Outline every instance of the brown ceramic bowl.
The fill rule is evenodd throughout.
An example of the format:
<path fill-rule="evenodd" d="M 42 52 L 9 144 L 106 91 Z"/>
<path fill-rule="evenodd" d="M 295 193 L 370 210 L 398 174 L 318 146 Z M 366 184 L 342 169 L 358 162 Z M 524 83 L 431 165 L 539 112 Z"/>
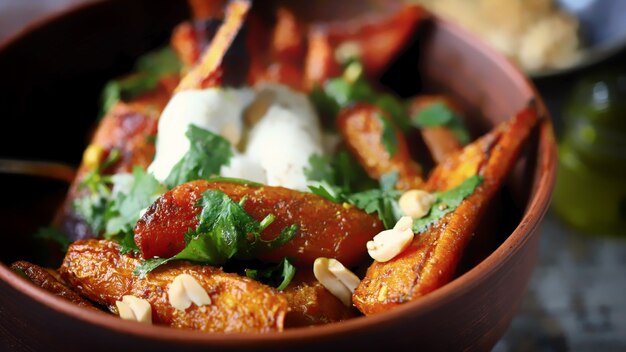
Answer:
<path fill-rule="evenodd" d="M 414 350 L 488 350 L 503 335 L 521 302 L 535 263 L 539 241 L 538 226 L 548 207 L 555 177 L 556 157 L 552 128 L 548 119 L 544 118 L 502 193 L 507 200 L 501 221 L 502 243 L 484 260 L 443 287 L 419 299 L 382 314 L 314 328 L 298 328 L 280 333 L 258 334 L 209 334 L 141 324 L 124 321 L 112 315 L 85 310 L 39 289 L 8 269 L 7 265 L 16 259 L 37 260 L 38 251 L 29 234 L 49 221 L 65 189 L 63 185 L 31 178 L 0 175 L 4 190 L 0 221 L 4 236 L 0 252 L 0 350 L 148 350 L 152 351 L 229 350 L 279 351 L 288 350 L 378 350 L 385 346 Z M 99 90 L 107 79 L 128 70 L 137 55 L 165 42 L 172 27 L 188 15 L 183 2 L 137 0 L 99 2 L 78 7 L 59 16 L 46 19 L 0 46 L 0 96 L 2 100 L 2 137 L 0 141 L 0 157 L 26 158 L 62 161 L 77 164 L 86 142 L 87 129 L 95 120 Z M 524 76 L 503 58 L 457 27 L 435 18 L 422 28 L 419 40 L 384 79 L 405 94 L 413 94 L 420 89 L 451 94 L 469 114 L 473 132 L 477 135 L 508 118 L 534 98 L 545 115 L 545 109 L 535 89 Z M 419 67 L 420 76 L 409 82 L 410 74 Z"/>

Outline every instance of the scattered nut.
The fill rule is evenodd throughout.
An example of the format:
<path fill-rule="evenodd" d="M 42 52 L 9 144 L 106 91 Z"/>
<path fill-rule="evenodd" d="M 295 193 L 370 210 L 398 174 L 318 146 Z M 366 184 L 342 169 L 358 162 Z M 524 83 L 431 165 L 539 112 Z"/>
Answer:
<path fill-rule="evenodd" d="M 346 268 L 338 261 L 336 259 L 319 257 L 315 260 L 313 268 L 314 274 L 317 280 L 328 290 L 335 296 L 341 300 L 347 307 L 351 306 L 352 294 L 361 281 L 356 275 Z"/>
<path fill-rule="evenodd" d="M 409 216 L 414 219 L 421 218 L 428 214 L 432 205 L 436 200 L 434 196 L 430 193 L 422 190 L 418 190 L 414 189 L 406 192 L 401 196 L 398 202 L 400 208 L 405 215 Z"/>
<path fill-rule="evenodd" d="M 120 317 L 125 320 L 137 321 L 138 322 L 150 324 L 152 323 L 152 311 L 151 306 L 149 302 L 143 299 L 130 295 L 126 295 L 122 297 L 122 301 L 116 301 L 116 305 Z"/>
<path fill-rule="evenodd" d="M 185 311 L 193 303 L 199 306 L 207 305 L 211 304 L 211 300 L 206 291 L 191 275 L 185 274 L 180 274 L 172 282 L 168 290 L 168 298 L 171 305 L 178 310 Z"/>
<path fill-rule="evenodd" d="M 411 228 L 412 224 L 412 219 L 408 216 L 404 216 L 396 224 L 393 229 L 383 231 L 374 237 L 372 241 L 368 241 L 366 245 L 369 255 L 375 260 L 379 262 L 386 262 L 392 259 L 406 249 L 413 240 L 414 234 Z"/>

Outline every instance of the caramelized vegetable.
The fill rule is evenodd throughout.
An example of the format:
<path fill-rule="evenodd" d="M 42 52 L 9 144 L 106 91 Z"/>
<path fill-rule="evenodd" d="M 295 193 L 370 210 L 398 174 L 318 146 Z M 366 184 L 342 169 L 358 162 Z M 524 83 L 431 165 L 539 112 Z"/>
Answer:
<path fill-rule="evenodd" d="M 232 0 L 227 6 L 225 13 L 225 18 L 212 40 L 211 44 L 203 54 L 196 66 L 190 70 L 181 81 L 176 91 L 213 87 L 221 85 L 223 59 L 238 35 L 242 27 L 248 12 L 251 6 L 250 1 L 244 0 Z"/>
<path fill-rule="evenodd" d="M 71 245 L 60 269 L 61 275 L 83 295 L 96 302 L 109 307 L 111 311 L 116 312 L 115 303 L 125 295 L 132 295 L 146 300 L 152 305 L 152 319 L 155 324 L 169 325 L 173 327 L 200 330 L 206 332 L 257 332 L 282 331 L 288 302 L 277 291 L 248 278 L 224 272 L 215 267 L 195 265 L 184 262 L 169 263 L 140 278 L 132 273 L 139 260 L 126 255 L 120 255 L 118 245 L 111 241 L 86 240 L 78 241 Z M 212 304 L 200 307 L 193 304 L 184 311 L 176 310 L 169 302 L 167 293 L 169 284 L 180 274 L 189 274 L 208 292 Z"/>
<path fill-rule="evenodd" d="M 43 268 L 34 264 L 24 261 L 17 261 L 10 266 L 12 270 L 24 275 L 35 285 L 57 296 L 65 299 L 80 306 L 96 310 L 98 310 L 95 306 L 83 298 L 77 293 L 68 287 L 48 269 Z"/>
<path fill-rule="evenodd" d="M 420 128 L 421 135 L 433 159 L 436 163 L 440 163 L 462 149 L 463 145 L 453 133 L 446 126 L 438 126 L 436 127 L 426 127 Z M 458 109 L 447 97 L 438 95 L 418 96 L 411 101 L 409 111 L 410 116 L 415 116 L 419 114 L 421 110 L 436 103 L 442 103 L 449 109 L 459 114 Z"/>
<path fill-rule="evenodd" d="M 323 324 L 336 322 L 348 319 L 358 315 L 358 311 L 352 307 L 347 307 L 336 297 L 329 292 L 314 276 L 311 270 L 301 269 L 296 274 L 289 286 L 283 292 L 288 302 L 289 310 L 285 319 L 285 328 Z"/>
<path fill-rule="evenodd" d="M 396 187 L 404 190 L 422 187 L 421 171 L 418 165 L 411 159 L 404 135 L 394 127 L 391 121 L 385 113 L 376 106 L 365 103 L 361 103 L 342 110 L 337 119 L 338 128 L 343 137 L 348 148 L 364 168 L 370 177 L 378 179 L 384 174 L 394 171 L 398 171 L 398 181 Z M 395 150 L 393 156 L 384 144 L 384 137 L 392 140 L 388 142 L 395 144 Z M 385 137 L 385 128 L 390 129 L 389 135 Z"/>
<path fill-rule="evenodd" d="M 353 302 L 360 311 L 367 315 L 373 314 L 390 309 L 405 302 L 416 299 L 442 286 L 451 279 L 465 248 L 491 200 L 512 168 L 523 144 L 528 138 L 531 130 L 537 121 L 536 111 L 532 108 L 526 108 L 513 118 L 463 149 L 463 151 L 442 163 L 434 170 L 425 187 L 429 191 L 443 191 L 455 187 L 469 177 L 480 173 L 484 178 L 483 183 L 477 187 L 474 193 L 462 202 L 456 210 L 446 215 L 438 222 L 423 233 L 416 235 L 408 249 L 393 259 L 384 263 L 374 262 L 369 268 L 365 277 L 353 295 Z"/>
<path fill-rule="evenodd" d="M 275 239 L 284 228 L 293 224 L 298 225 L 298 231 L 290 241 L 278 249 L 259 255 L 262 260 L 277 262 L 286 256 L 294 260 L 294 264 L 301 266 L 310 265 L 319 257 L 328 257 L 335 258 L 348 266 L 356 265 L 367 256 L 365 243 L 384 228 L 379 219 L 354 207 L 348 207 L 332 202 L 313 194 L 300 192 L 280 187 L 261 186 L 255 187 L 232 183 L 200 181 L 192 181 L 178 186 L 161 196 L 146 212 L 138 222 L 135 228 L 135 241 L 141 250 L 144 258 L 160 257 L 165 258 L 173 256 L 185 247 L 184 235 L 189 228 L 195 229 L 198 222 L 197 216 L 201 210 L 196 204 L 202 192 L 208 189 L 216 189 L 222 191 L 234 201 L 239 202 L 243 196 L 247 196 L 244 206 L 245 211 L 258 221 L 262 221 L 268 214 L 274 214 L 275 220 L 260 236 L 265 240 Z"/>
<path fill-rule="evenodd" d="M 80 239 L 94 236 L 85 222 L 76 215 L 72 206 L 73 200 L 83 195 L 84 191 L 79 190 L 79 186 L 86 174 L 106 159 L 107 155 L 114 149 L 119 151 L 119 157 L 115 163 L 106 169 L 103 173 L 110 174 L 130 172 L 134 166 L 141 166 L 145 168 L 149 165 L 154 157 L 155 149 L 152 139 L 156 136 L 159 114 L 167 102 L 178 80 L 174 76 L 160 81 L 155 90 L 142 95 L 130 103 L 118 102 L 102 119 L 92 139 L 89 147 L 95 155 L 85 154 L 74 181 L 70 187 L 69 191 L 62 207 L 57 214 L 54 222 L 56 226 L 68 234 L 70 239 Z"/>
<path fill-rule="evenodd" d="M 424 10 L 416 5 L 405 5 L 399 10 L 393 13 L 370 20 L 363 18 L 352 21 L 342 22 L 334 22 L 319 26 L 317 30 L 327 32 L 328 40 L 332 48 L 336 48 L 346 43 L 353 45 L 358 52 L 358 56 L 363 64 L 365 70 L 369 77 L 378 77 L 400 52 L 407 46 L 415 31 L 425 14 Z"/>

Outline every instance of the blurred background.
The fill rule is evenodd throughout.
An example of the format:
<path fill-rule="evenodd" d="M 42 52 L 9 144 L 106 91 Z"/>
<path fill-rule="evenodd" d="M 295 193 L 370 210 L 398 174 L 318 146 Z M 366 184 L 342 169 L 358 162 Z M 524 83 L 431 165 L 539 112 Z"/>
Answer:
<path fill-rule="evenodd" d="M 506 56 L 529 75 L 546 101 L 554 121 L 559 143 L 559 173 L 551 211 L 544 220 L 540 257 L 524 305 L 507 333 L 495 347 L 493 351 L 626 351 L 626 0 L 409 0 L 423 5 L 433 12 L 454 22 L 472 32 Z M 0 43 L 30 25 L 36 20 L 74 5 L 98 0 L 0 0 Z"/>

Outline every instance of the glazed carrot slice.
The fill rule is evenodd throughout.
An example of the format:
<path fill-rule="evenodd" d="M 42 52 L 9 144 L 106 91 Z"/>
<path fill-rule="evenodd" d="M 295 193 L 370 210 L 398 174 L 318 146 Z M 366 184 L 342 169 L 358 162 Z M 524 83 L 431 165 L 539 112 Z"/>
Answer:
<path fill-rule="evenodd" d="M 229 2 L 226 9 L 224 21 L 213 38 L 211 44 L 203 54 L 199 61 L 181 81 L 176 91 L 205 88 L 215 85 L 219 85 L 222 73 L 221 68 L 224 57 L 242 28 L 247 14 L 251 6 L 251 2 L 246 0 L 234 0 Z"/>
<path fill-rule="evenodd" d="M 116 301 L 121 300 L 124 295 L 131 295 L 147 300 L 152 306 L 152 319 L 154 323 L 173 327 L 200 330 L 206 332 L 265 332 L 282 330 L 287 309 L 286 299 L 276 290 L 246 277 L 224 272 L 218 268 L 181 262 L 169 263 L 149 273 L 143 278 L 133 275 L 133 271 L 140 260 L 127 255 L 120 255 L 118 246 L 114 241 L 98 240 L 78 241 L 71 245 L 60 269 L 61 276 L 84 296 L 109 308 L 112 312 L 116 313 Z M 212 304 L 200 307 L 193 304 L 184 311 L 177 310 L 169 302 L 167 293 L 170 283 L 180 274 L 189 274 L 207 291 Z"/>
<path fill-rule="evenodd" d="M 297 266 L 311 266 L 317 257 L 335 258 L 348 266 L 355 266 L 367 256 L 365 244 L 384 228 L 377 216 L 369 215 L 355 207 L 345 207 L 341 204 L 334 203 L 314 194 L 295 191 L 286 188 L 265 186 L 256 187 L 224 182 L 211 182 L 200 180 L 180 185 L 161 196 L 146 212 L 138 222 L 135 228 L 135 241 L 141 250 L 143 258 L 161 257 L 165 258 L 173 256 L 185 247 L 184 234 L 190 229 L 195 229 L 198 222 L 197 216 L 201 210 L 196 204 L 202 193 L 208 189 L 216 189 L 222 191 L 237 203 L 245 196 L 244 210 L 259 222 L 271 213 L 275 216 L 275 221 L 260 234 L 264 240 L 275 239 L 284 228 L 293 224 L 299 225 L 295 236 L 283 246 L 270 252 L 259 255 L 259 259 L 274 262 L 282 260 L 285 256 L 293 259 Z"/>
<path fill-rule="evenodd" d="M 385 311 L 408 301 L 414 300 L 440 287 L 451 280 L 465 248 L 488 206 L 491 199 L 498 190 L 514 165 L 522 146 L 529 136 L 538 119 L 535 109 L 529 107 L 520 112 L 513 118 L 464 148 L 462 152 L 445 161 L 434 170 L 426 185 L 426 189 L 432 191 L 443 191 L 455 187 L 469 177 L 479 174 L 485 178 L 471 196 L 465 199 L 454 212 L 449 213 L 423 233 L 416 235 L 408 249 L 387 263 L 374 262 L 369 268 L 365 277 L 353 295 L 353 302 L 360 311 L 367 315 Z"/>
<path fill-rule="evenodd" d="M 337 118 L 338 129 L 342 135 L 348 148 L 364 168 L 370 177 L 378 179 L 384 174 L 394 171 L 398 171 L 398 181 L 396 187 L 403 190 L 423 187 L 420 167 L 411 158 L 405 137 L 393 124 L 386 114 L 379 108 L 370 104 L 360 103 L 353 106 L 343 109 Z M 390 137 L 395 145 L 395 151 L 392 155 L 383 142 L 384 128 L 390 129 Z"/>

